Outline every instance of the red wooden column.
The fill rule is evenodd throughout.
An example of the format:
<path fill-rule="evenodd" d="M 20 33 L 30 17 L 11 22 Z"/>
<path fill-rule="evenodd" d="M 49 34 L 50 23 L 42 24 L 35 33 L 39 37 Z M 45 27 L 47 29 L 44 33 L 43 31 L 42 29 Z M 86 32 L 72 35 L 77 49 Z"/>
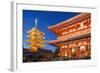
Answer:
<path fill-rule="evenodd" d="M 72 57 L 72 51 L 71 53 L 72 49 L 71 43 L 70 42 L 68 50 L 69 58 L 70 60 Z"/>
<path fill-rule="evenodd" d="M 80 49 L 78 45 L 78 41 L 76 41 L 76 45 L 77 51 L 77 58 L 80 58 Z"/>
<path fill-rule="evenodd" d="M 88 56 L 91 57 L 91 39 L 89 37 L 87 40 L 88 45 L 87 43 L 88 49 Z"/>
<path fill-rule="evenodd" d="M 60 46 L 60 53 L 59 51 L 60 55 L 61 57 L 62 55 L 62 50 L 61 52 L 62 48 Z"/>
<path fill-rule="evenodd" d="M 70 56 L 69 49 L 68 43 L 65 45 L 67 45 L 66 50 L 68 60 L 69 58 L 69 54 Z"/>
<path fill-rule="evenodd" d="M 61 57 L 64 57 L 65 53 L 65 50 L 63 49 L 65 49 L 63 44 L 62 43 L 60 50 Z"/>

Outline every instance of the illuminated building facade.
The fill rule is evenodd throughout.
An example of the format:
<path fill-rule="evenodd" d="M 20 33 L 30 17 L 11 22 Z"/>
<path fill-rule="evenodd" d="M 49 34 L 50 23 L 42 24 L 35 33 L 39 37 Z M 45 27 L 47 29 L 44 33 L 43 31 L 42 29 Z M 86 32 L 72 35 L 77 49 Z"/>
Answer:
<path fill-rule="evenodd" d="M 48 29 L 54 33 L 56 34 L 57 38 L 58 39 L 54 40 L 49 41 L 49 44 L 56 46 L 60 50 L 59 52 L 59 56 L 65 59 L 90 59 L 91 57 L 91 14 L 89 13 L 82 13 L 69 19 L 59 23 L 52 26 L 49 26 Z"/>

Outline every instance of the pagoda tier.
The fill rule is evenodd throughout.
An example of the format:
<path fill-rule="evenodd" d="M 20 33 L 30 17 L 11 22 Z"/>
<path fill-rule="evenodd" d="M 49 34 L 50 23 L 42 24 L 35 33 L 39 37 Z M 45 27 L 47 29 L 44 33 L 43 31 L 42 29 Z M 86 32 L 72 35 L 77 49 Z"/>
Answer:
<path fill-rule="evenodd" d="M 90 41 L 91 37 L 91 14 L 89 13 L 82 13 L 78 15 L 62 22 L 54 25 L 52 26 L 50 26 L 47 28 L 57 35 L 57 39 L 55 40 L 49 41 L 48 43 L 57 47 L 58 47 L 59 51 L 60 49 L 59 54 L 60 56 L 65 59 L 85 59 L 89 58 L 90 60 L 91 56 L 91 50 L 90 45 L 91 45 Z"/>
<path fill-rule="evenodd" d="M 72 33 L 83 30 L 84 29 L 90 28 L 90 26 L 91 18 L 90 20 L 91 14 L 89 13 L 82 13 L 78 15 L 69 19 L 59 23 L 52 26 L 48 26 L 48 29 L 52 31 L 54 33 L 59 37 L 60 36 L 62 36 Z"/>
<path fill-rule="evenodd" d="M 73 41 L 76 40 L 85 38 L 90 37 L 91 37 L 91 33 L 87 33 L 87 34 L 75 37 L 72 37 L 72 36 L 66 39 L 65 37 L 63 40 L 61 39 L 49 41 L 48 43 L 54 45 L 55 46 L 60 43 Z"/>
<path fill-rule="evenodd" d="M 66 57 L 68 59 L 82 59 L 89 58 L 90 60 L 91 56 L 91 48 L 89 47 L 91 47 L 90 43 L 91 45 L 90 41 L 90 37 L 84 37 L 86 38 L 76 39 L 78 40 L 73 40 L 65 42 L 55 44 L 59 49 L 60 50 L 59 55 L 62 57 Z"/>

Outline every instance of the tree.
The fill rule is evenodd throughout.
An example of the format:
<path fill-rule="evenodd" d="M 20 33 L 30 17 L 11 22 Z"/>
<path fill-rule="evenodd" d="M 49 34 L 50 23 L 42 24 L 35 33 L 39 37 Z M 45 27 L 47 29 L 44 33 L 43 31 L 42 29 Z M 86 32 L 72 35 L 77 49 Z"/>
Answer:
<path fill-rule="evenodd" d="M 56 48 L 55 53 L 55 55 L 58 55 L 60 50 L 58 49 L 60 48 Z"/>

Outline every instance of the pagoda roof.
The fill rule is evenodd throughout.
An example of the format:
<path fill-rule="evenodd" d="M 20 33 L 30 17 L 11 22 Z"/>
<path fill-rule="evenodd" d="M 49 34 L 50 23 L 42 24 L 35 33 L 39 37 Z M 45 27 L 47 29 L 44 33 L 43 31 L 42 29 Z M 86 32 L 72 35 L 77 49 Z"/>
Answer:
<path fill-rule="evenodd" d="M 27 33 L 31 33 L 35 31 L 39 33 L 44 34 L 44 33 L 38 30 L 38 29 L 34 27 L 28 31 L 27 32 Z"/>
<path fill-rule="evenodd" d="M 76 37 L 77 36 L 71 37 L 66 39 L 66 38 L 62 40 L 62 39 L 53 40 L 48 42 L 48 43 L 53 45 L 64 42 L 69 42 L 75 40 L 76 40 L 84 38 L 92 36 L 91 35 L 90 31 L 89 33 L 87 33 L 83 35 L 79 35 Z"/>
<path fill-rule="evenodd" d="M 82 13 L 80 14 L 75 16 L 69 19 L 56 24 L 52 26 L 48 26 L 48 29 L 52 30 L 55 29 L 63 28 L 64 27 L 78 22 L 85 19 L 90 17 L 92 15 L 89 13 Z"/>

